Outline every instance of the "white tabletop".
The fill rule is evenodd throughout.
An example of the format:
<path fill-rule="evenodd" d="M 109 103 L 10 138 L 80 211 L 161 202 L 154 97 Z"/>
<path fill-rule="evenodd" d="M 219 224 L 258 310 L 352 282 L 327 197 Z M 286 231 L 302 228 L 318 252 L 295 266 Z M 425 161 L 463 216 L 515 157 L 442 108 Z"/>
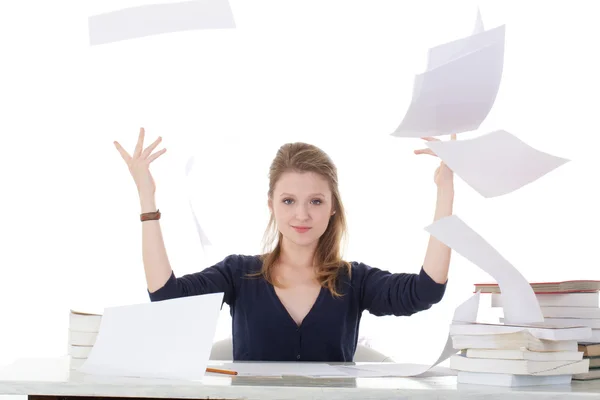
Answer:
<path fill-rule="evenodd" d="M 561 385 L 515 388 L 456 384 L 456 376 L 437 376 L 410 378 L 306 378 L 292 377 L 256 378 L 206 375 L 201 382 L 132 378 L 121 378 L 86 375 L 76 371 L 70 371 L 67 357 L 51 359 L 22 359 L 0 370 L 0 395 L 38 395 L 63 396 L 128 397 L 210 399 L 324 399 L 385 399 L 406 397 L 412 399 L 517 399 L 528 399 L 533 397 L 547 399 L 600 398 L 600 380 L 582 382 L 574 381 L 569 385 Z"/>

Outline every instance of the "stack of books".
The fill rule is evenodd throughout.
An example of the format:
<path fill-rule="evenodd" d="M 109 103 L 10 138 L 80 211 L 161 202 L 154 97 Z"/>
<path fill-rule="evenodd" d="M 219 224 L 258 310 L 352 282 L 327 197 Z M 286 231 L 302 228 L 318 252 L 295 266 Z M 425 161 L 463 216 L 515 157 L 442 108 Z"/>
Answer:
<path fill-rule="evenodd" d="M 600 379 L 600 344 L 579 344 L 578 350 L 582 352 L 584 359 L 588 359 L 590 363 L 590 367 L 589 372 L 575 375 L 574 374 L 573 379 L 579 380 L 583 380 Z"/>
<path fill-rule="evenodd" d="M 600 312 L 599 301 L 600 281 L 586 280 L 572 281 L 530 283 L 545 320 L 535 324 L 505 324 L 503 318 L 499 318 L 499 323 L 481 324 L 454 324 L 451 328 L 453 347 L 461 352 L 451 358 L 450 367 L 458 371 L 458 382 L 510 386 L 525 386 L 569 383 L 573 379 L 591 379 L 596 375 L 594 369 L 597 362 L 593 355 L 593 344 L 600 344 Z M 491 304 L 493 308 L 502 308 L 502 295 L 498 283 L 481 283 L 475 285 L 475 292 L 491 294 Z"/>
<path fill-rule="evenodd" d="M 589 349 L 600 349 L 600 307 L 599 303 L 600 281 L 592 280 L 573 280 L 571 281 L 530 283 L 532 287 L 540 306 L 544 320 L 544 325 L 559 327 L 585 326 L 591 328 L 591 335 L 578 341 L 579 351 L 584 352 L 584 358 L 590 358 L 590 374 L 576 375 L 572 379 L 583 380 L 600 378 L 600 361 L 599 354 L 592 356 L 585 353 Z M 477 284 L 475 288 L 483 293 L 491 293 L 491 306 L 497 308 L 502 307 L 502 297 L 497 284 Z M 500 322 L 504 321 L 500 317 Z"/>
<path fill-rule="evenodd" d="M 574 375 L 588 373 L 590 360 L 583 358 L 583 352 L 578 350 L 578 341 L 589 336 L 591 332 L 590 327 L 551 327 L 544 325 L 520 325 L 477 323 L 453 323 L 450 328 L 450 332 L 453 348 L 461 352 L 450 357 L 450 368 L 457 371 L 457 383 L 463 383 L 500 386 L 526 386 L 564 384 L 570 383 Z"/>
<path fill-rule="evenodd" d="M 96 340 L 99 330 L 102 316 L 101 314 L 87 313 L 70 310 L 69 320 L 68 343 L 68 353 L 70 364 L 70 369 L 78 369 L 86 360 Z"/>

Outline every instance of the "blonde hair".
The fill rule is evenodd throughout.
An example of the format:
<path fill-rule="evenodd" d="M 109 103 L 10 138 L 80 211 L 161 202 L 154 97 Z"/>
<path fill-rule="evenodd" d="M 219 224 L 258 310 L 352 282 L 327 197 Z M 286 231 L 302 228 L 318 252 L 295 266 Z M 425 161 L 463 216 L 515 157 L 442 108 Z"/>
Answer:
<path fill-rule="evenodd" d="M 338 187 L 337 169 L 328 155 L 316 146 L 309 144 L 299 142 L 295 143 L 287 143 L 280 147 L 270 167 L 269 174 L 269 185 L 268 198 L 272 199 L 275 185 L 285 172 L 311 172 L 319 175 L 327 180 L 332 194 L 333 209 L 335 213 L 331 216 L 327 229 L 319 239 L 312 263 L 316 268 L 317 279 L 322 286 L 328 288 L 332 295 L 337 297 L 341 295 L 338 290 L 337 285 L 339 274 L 344 268 L 350 276 L 351 270 L 351 265 L 342 259 L 342 243 L 346 241 L 347 231 L 347 226 L 345 214 Z M 281 246 L 282 234 L 278 231 L 273 213 L 272 212 L 263 239 L 262 267 L 259 273 L 270 283 L 274 285 L 272 277 L 272 271 L 281 254 Z"/>

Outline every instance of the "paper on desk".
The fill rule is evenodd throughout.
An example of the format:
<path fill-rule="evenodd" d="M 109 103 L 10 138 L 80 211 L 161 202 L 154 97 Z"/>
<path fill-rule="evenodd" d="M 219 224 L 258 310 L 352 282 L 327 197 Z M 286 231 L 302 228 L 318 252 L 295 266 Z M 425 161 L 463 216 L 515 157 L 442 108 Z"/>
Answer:
<path fill-rule="evenodd" d="M 223 368 L 233 370 L 237 372 L 239 376 L 272 376 L 276 377 L 285 376 L 326 377 L 349 377 L 347 374 L 328 364 L 324 363 L 298 362 L 240 362 L 236 363 L 227 363 L 223 364 Z"/>
<path fill-rule="evenodd" d="M 194 0 L 185 2 L 152 4 L 122 9 L 92 16 L 88 19 L 90 45 L 96 45 L 160 34 L 201 29 L 220 29 L 235 28 L 235 24 L 228 0 Z"/>
<path fill-rule="evenodd" d="M 78 370 L 88 374 L 117 376 L 192 380 L 200 380 L 204 376 L 211 350 L 224 293 L 199 295 L 141 304 L 106 308 L 104 312 L 97 339 L 86 361 Z"/>
<path fill-rule="evenodd" d="M 412 137 L 439 136 L 477 130 L 489 113 L 495 101 L 499 88 L 502 76 L 504 56 L 504 40 L 487 45 L 463 55 L 437 67 L 417 75 L 414 83 L 413 98 L 401 123 L 391 135 L 398 137 Z"/>
<path fill-rule="evenodd" d="M 284 376 L 288 375 L 312 377 L 358 377 L 413 376 L 436 372 L 430 370 L 457 352 L 452 346 L 451 339 L 449 335 L 445 346 L 438 359 L 433 365 L 384 363 L 353 366 L 335 366 L 322 363 L 300 362 L 276 362 L 260 363 L 249 362 L 227 363 L 223 364 L 223 368 L 236 371 L 239 376 Z M 453 318 L 453 322 L 476 322 L 480 296 L 478 292 L 456 308 Z"/>
<path fill-rule="evenodd" d="M 188 190 L 188 201 L 196 229 L 203 249 L 207 246 L 212 245 L 199 223 L 193 207 L 191 194 L 191 190 Z M 186 164 L 185 171 L 188 182 L 189 187 L 189 176 L 193 167 L 195 160 L 193 156 L 191 156 Z"/>
<path fill-rule="evenodd" d="M 404 377 L 417 376 L 421 377 L 438 376 L 456 376 L 457 372 L 446 367 L 425 365 L 426 364 L 411 364 L 407 363 L 403 364 L 391 363 L 378 363 L 376 364 L 363 364 L 351 366 L 337 366 L 336 368 L 350 376 L 357 378 L 376 377 Z M 457 352 L 455 349 L 451 355 Z"/>
<path fill-rule="evenodd" d="M 452 215 L 439 219 L 424 229 L 434 237 L 470 261 L 489 274 L 498 282 L 502 295 L 504 315 L 507 323 L 535 323 L 544 321 L 538 301 L 531 286 L 519 271 L 505 259 L 488 243 L 478 234 L 468 226 L 456 215 Z"/>
<path fill-rule="evenodd" d="M 434 141 L 425 143 L 453 171 L 470 186 L 484 197 L 489 198 L 506 194 L 516 190 L 538 179 L 571 160 L 558 157 L 536 150 L 505 130 L 499 130 L 472 139 L 448 141 Z"/>

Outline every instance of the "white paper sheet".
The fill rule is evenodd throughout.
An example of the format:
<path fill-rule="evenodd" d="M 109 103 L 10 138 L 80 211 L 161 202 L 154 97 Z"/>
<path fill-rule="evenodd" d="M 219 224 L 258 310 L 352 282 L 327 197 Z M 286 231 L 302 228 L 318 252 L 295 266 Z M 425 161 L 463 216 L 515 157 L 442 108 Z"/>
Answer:
<path fill-rule="evenodd" d="M 564 340 L 570 341 L 571 340 L 581 342 L 590 338 L 593 334 L 593 330 L 586 326 L 579 326 L 565 327 L 551 326 L 547 323 L 538 322 L 534 324 L 529 324 L 521 323 L 512 325 L 479 323 L 471 324 L 451 324 L 450 331 L 451 336 L 460 335 L 479 335 L 502 334 L 507 334 L 524 331 L 527 331 L 536 338 L 553 341 Z"/>
<path fill-rule="evenodd" d="M 187 176 L 189 176 L 193 168 L 195 161 L 195 160 L 194 156 L 191 156 L 186 163 L 185 170 L 186 177 Z"/>
<path fill-rule="evenodd" d="M 226 363 L 221 367 L 216 367 L 232 370 L 237 372 L 239 376 L 267 376 L 271 377 L 292 376 L 319 377 L 349 377 L 347 374 L 328 364 L 324 363 L 298 362 L 239 362 L 235 363 Z"/>
<path fill-rule="evenodd" d="M 457 372 L 446 367 L 436 366 L 432 367 L 424 364 L 413 364 L 407 363 L 403 364 L 391 363 L 382 363 L 380 364 L 364 364 L 352 366 L 338 366 L 337 368 L 348 375 L 356 378 L 379 377 L 405 377 L 416 376 L 414 371 L 424 371 L 416 375 L 422 378 L 434 376 L 456 376 Z"/>
<path fill-rule="evenodd" d="M 453 318 L 453 323 L 472 323 L 477 320 L 480 298 L 480 292 L 476 292 L 476 293 L 456 308 Z"/>
<path fill-rule="evenodd" d="M 149 303 L 106 308 L 103 315 L 99 333 L 96 342 L 85 363 L 78 370 L 88 374 L 118 376 L 174 379 L 199 380 L 204 376 L 211 350 L 224 293 L 191 296 Z"/>
<path fill-rule="evenodd" d="M 427 57 L 426 72 L 415 77 L 411 104 L 402 122 L 392 135 L 402 137 L 440 136 L 477 129 L 489 113 L 494 102 L 501 80 L 504 58 L 505 24 L 485 32 L 481 14 L 478 7 L 474 28 L 470 36 L 444 43 L 430 48 Z M 447 99 L 435 100 L 442 93 Z M 450 111 L 454 112 L 455 118 L 451 119 Z M 455 111 L 463 109 L 457 115 Z M 478 61 L 483 57 L 484 63 Z M 443 87 L 449 84 L 450 88 Z"/>
<path fill-rule="evenodd" d="M 487 31 L 483 31 L 479 33 L 433 47 L 428 50 L 428 58 L 427 71 L 440 67 L 452 61 L 478 50 L 496 43 L 504 43 L 505 37 L 505 24 Z"/>
<path fill-rule="evenodd" d="M 478 6 L 477 11 L 476 20 L 472 35 L 475 35 L 480 33 L 484 31 L 485 30 L 481 14 L 479 7 Z"/>
<path fill-rule="evenodd" d="M 194 222 L 195 227 L 197 231 L 201 244 L 202 248 L 205 249 L 206 247 L 212 245 L 208 238 L 201 226 L 195 213 L 192 202 L 191 190 L 189 188 L 190 182 L 189 176 L 193 167 L 195 160 L 193 156 L 187 161 L 185 169 L 186 177 L 188 181 L 188 201 Z"/>
<path fill-rule="evenodd" d="M 160 34 L 201 29 L 221 29 L 236 28 L 233 16 L 228 0 L 195 0 L 184 2 L 142 5 L 91 16 L 88 20 L 90 45 L 96 45 Z"/>
<path fill-rule="evenodd" d="M 416 76 L 413 90 L 415 94 L 401 123 L 391 135 L 398 137 L 413 137 L 436 136 L 455 134 L 478 129 L 489 113 L 495 101 L 499 88 L 502 76 L 504 57 L 504 41 L 500 41 L 470 52 L 444 64 Z"/>
<path fill-rule="evenodd" d="M 476 191 L 484 197 L 489 198 L 506 194 L 516 190 L 538 179 L 571 160 L 558 157 L 536 150 L 505 130 L 498 130 L 472 139 L 448 141 L 434 141 L 425 143 L 437 156 L 447 164 L 450 169 Z"/>
<path fill-rule="evenodd" d="M 521 273 L 505 259 L 488 243 L 478 234 L 455 215 L 439 219 L 425 228 L 427 232 L 489 274 L 497 281 L 503 294 L 503 308 L 506 321 L 511 324 L 544 322 L 544 320 L 538 301 L 531 286 Z"/>
<path fill-rule="evenodd" d="M 429 49 L 427 57 L 427 65 L 426 70 L 430 70 L 438 67 L 467 54 L 497 42 L 504 41 L 505 37 L 505 26 L 500 26 L 485 33 L 479 7 L 478 9 L 474 29 L 471 35 L 463 38 L 438 45 Z M 417 97 L 421 89 L 421 81 L 415 81 L 413 92 L 413 99 Z"/>

